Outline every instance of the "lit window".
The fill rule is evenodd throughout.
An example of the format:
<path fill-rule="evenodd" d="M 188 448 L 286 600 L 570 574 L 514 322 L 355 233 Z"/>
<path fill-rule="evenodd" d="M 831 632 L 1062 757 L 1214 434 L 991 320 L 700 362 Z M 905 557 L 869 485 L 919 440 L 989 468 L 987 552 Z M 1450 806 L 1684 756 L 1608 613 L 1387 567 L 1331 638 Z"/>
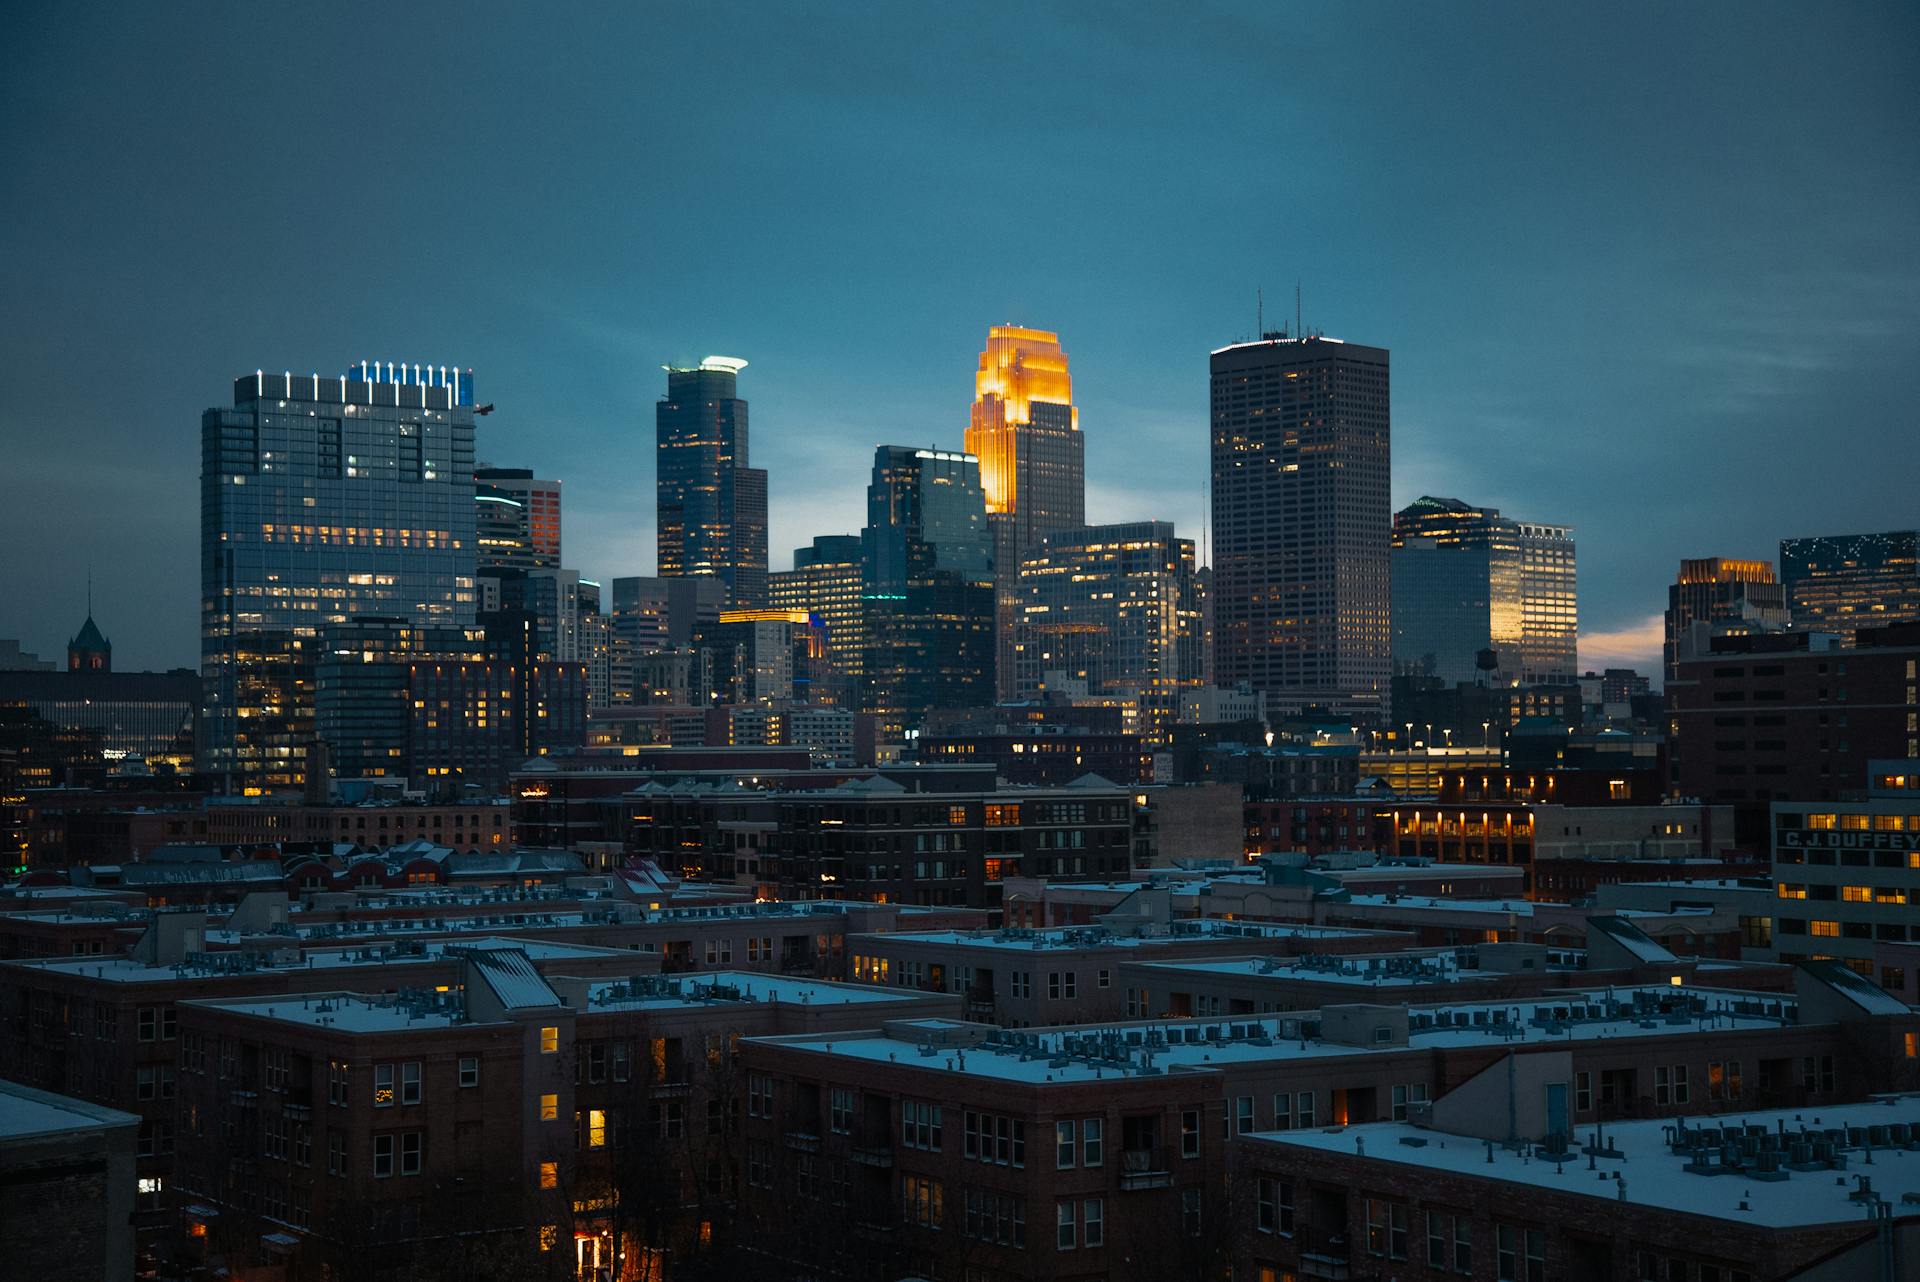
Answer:
<path fill-rule="evenodd" d="M 539 1166 L 539 1187 L 543 1189 L 551 1189 L 556 1188 L 558 1183 L 557 1170 L 557 1161 L 542 1161 Z"/>
<path fill-rule="evenodd" d="M 540 1046 L 542 1054 L 555 1054 L 558 1050 L 558 1028 L 554 1026 L 543 1026 L 540 1030 Z"/>
<path fill-rule="evenodd" d="M 540 1099 L 540 1120 L 549 1122 L 558 1120 L 558 1099 L 557 1094 L 541 1094 Z"/>

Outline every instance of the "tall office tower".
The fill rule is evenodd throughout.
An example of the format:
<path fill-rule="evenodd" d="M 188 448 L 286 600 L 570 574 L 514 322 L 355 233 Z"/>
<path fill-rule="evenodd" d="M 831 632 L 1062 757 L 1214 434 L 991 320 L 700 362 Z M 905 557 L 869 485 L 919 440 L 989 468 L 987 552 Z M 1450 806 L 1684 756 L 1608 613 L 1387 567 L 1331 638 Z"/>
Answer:
<path fill-rule="evenodd" d="M 662 577 L 713 576 L 724 582 L 731 605 L 751 608 L 765 603 L 767 563 L 767 473 L 749 466 L 748 403 L 737 396 L 737 376 L 747 361 L 711 355 L 694 368 L 667 367 L 668 391 L 656 406 L 658 571 Z"/>
<path fill-rule="evenodd" d="M 1714 557 L 1682 560 L 1676 580 L 1669 588 L 1664 631 L 1664 661 L 1666 680 L 1675 680 L 1679 659 L 1706 652 L 1714 636 L 1750 635 L 1785 631 L 1789 623 L 1785 585 L 1777 580 L 1771 562 Z"/>
<path fill-rule="evenodd" d="M 828 655 L 824 624 L 804 610 L 753 609 L 723 611 L 716 623 L 704 625 L 697 645 L 705 654 L 702 670 L 712 685 L 702 702 L 722 705 L 807 703 L 835 704 L 840 691 Z"/>
<path fill-rule="evenodd" d="M 362 616 L 326 630 L 315 676 L 315 737 L 327 747 L 326 761 L 334 778 L 410 777 L 409 732 L 412 717 L 410 681 L 414 664 L 477 662 L 487 658 L 484 636 L 479 627 L 417 626 L 403 619 Z"/>
<path fill-rule="evenodd" d="M 1296 338 L 1271 333 L 1211 352 L 1211 483 L 1213 596 L 1215 628 L 1214 682 L 1228 688 L 1244 681 L 1282 711 L 1315 707 L 1346 715 L 1377 716 L 1388 691 L 1391 658 L 1390 557 L 1391 530 L 1389 354 L 1387 350 L 1313 336 Z"/>
<path fill-rule="evenodd" d="M 535 478 L 530 469 L 480 468 L 475 473 L 477 564 L 481 573 L 494 569 L 558 569 L 561 564 L 561 482 Z"/>
<path fill-rule="evenodd" d="M 1078 424 L 1067 357 L 1055 333 L 1011 326 L 993 326 L 979 360 L 970 423 L 964 441 L 966 451 L 977 458 L 993 540 L 997 598 L 996 643 L 997 688 L 1003 698 L 1010 698 L 1015 684 L 1013 648 L 1020 616 L 1019 565 L 1046 534 L 1085 525 L 1084 443 Z"/>
<path fill-rule="evenodd" d="M 1164 742 L 1177 717 L 1182 691 L 1199 686 L 1201 678 L 1201 619 L 1194 581 L 1194 542 L 1175 537 L 1171 523 L 1151 521 L 1089 527 L 1045 535 L 1039 550 L 1021 564 L 1023 622 L 1016 648 L 1016 694 L 1025 700 L 1055 689 L 1082 687 L 1085 695 L 1122 698 L 1137 706 L 1142 734 L 1152 742 Z"/>
<path fill-rule="evenodd" d="M 1793 626 L 1797 631 L 1844 631 L 1920 620 L 1920 531 L 1910 529 L 1869 534 L 1788 539 L 1781 542 L 1780 569 Z"/>
<path fill-rule="evenodd" d="M 202 667 L 205 701 L 197 763 L 235 792 L 299 788 L 314 727 L 313 680 L 322 630 L 364 615 L 395 617 L 420 626 L 470 627 L 475 621 L 474 425 L 471 374 L 453 368 L 363 364 L 336 378 L 258 373 L 235 380 L 233 409 L 209 409 L 202 420 Z"/>
<path fill-rule="evenodd" d="M 808 612 L 825 626 L 828 653 L 835 668 L 852 689 L 859 686 L 861 654 L 866 634 L 863 601 L 864 590 L 862 540 L 858 535 L 818 535 L 810 546 L 794 550 L 794 569 L 769 574 L 769 601 L 772 608 Z"/>
<path fill-rule="evenodd" d="M 913 726 L 927 709 L 985 704 L 993 700 L 994 562 L 978 460 L 971 455 L 884 445 L 877 449 L 868 496 L 869 520 L 862 536 L 867 643 L 862 660 L 862 705 L 868 710 L 887 714 L 891 725 Z"/>
<path fill-rule="evenodd" d="M 1423 496 L 1393 517 L 1391 564 L 1393 660 L 1397 669 L 1433 677 L 1449 685 L 1473 682 L 1482 674 L 1477 655 L 1491 650 L 1500 681 L 1525 685 L 1566 683 L 1577 679 L 1577 605 L 1575 548 L 1570 527 L 1517 521 L 1502 517 L 1497 509 L 1466 504 L 1457 499 Z"/>
<path fill-rule="evenodd" d="M 505 571 L 481 577 L 497 580 L 498 602 L 481 613 L 524 612 L 534 620 L 534 652 L 543 659 L 565 663 L 583 661 L 579 638 L 583 591 L 590 599 L 592 608 L 597 609 L 599 585 L 590 580 L 583 581 L 577 570 L 555 568 L 524 571 Z"/>

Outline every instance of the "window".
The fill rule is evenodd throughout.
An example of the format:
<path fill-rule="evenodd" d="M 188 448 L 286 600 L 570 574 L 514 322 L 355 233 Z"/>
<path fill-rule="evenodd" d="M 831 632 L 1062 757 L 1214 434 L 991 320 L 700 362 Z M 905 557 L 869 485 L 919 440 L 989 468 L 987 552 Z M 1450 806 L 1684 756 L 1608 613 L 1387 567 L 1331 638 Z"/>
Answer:
<path fill-rule="evenodd" d="M 1200 1112 L 1196 1110 L 1184 1110 L 1181 1115 L 1181 1153 L 1183 1158 L 1197 1158 L 1200 1152 Z"/>
<path fill-rule="evenodd" d="M 723 939 L 708 939 L 705 944 L 705 963 L 710 966 L 731 964 L 731 941 Z"/>
<path fill-rule="evenodd" d="M 1057 1230 L 1056 1247 L 1062 1251 L 1075 1249 L 1077 1245 L 1077 1203 L 1070 1199 L 1057 1203 Z"/>
<path fill-rule="evenodd" d="M 1396 1121 L 1407 1121 L 1409 1105 L 1427 1102 L 1428 1088 L 1425 1083 L 1413 1083 L 1404 1085 L 1394 1085 L 1392 1092 L 1392 1119 Z"/>
<path fill-rule="evenodd" d="M 539 1163 L 539 1188 L 546 1190 L 557 1188 L 558 1184 L 557 1161 L 546 1160 Z"/>
<path fill-rule="evenodd" d="M 915 1100 L 902 1100 L 902 1117 L 901 1142 L 905 1147 L 940 1152 L 942 1139 L 942 1109 L 940 1105 Z"/>
<path fill-rule="evenodd" d="M 1094 1248 L 1104 1245 L 1104 1198 L 1094 1198 L 1082 1200 L 1082 1241 L 1087 1248 Z"/>
<path fill-rule="evenodd" d="M 347 1172 L 347 1161 L 344 1135 L 340 1132 L 330 1130 L 328 1134 L 328 1174 L 335 1176 L 345 1176 Z"/>
<path fill-rule="evenodd" d="M 1181 1205 L 1182 1227 L 1185 1234 L 1190 1237 L 1199 1237 L 1202 1232 L 1202 1190 L 1198 1188 L 1185 1188 L 1181 1194 Z"/>
<path fill-rule="evenodd" d="M 540 1054 L 557 1054 L 559 1046 L 558 1026 L 541 1026 L 540 1033 Z"/>
<path fill-rule="evenodd" d="M 1100 989 L 1109 989 L 1111 986 L 1112 973 L 1110 969 L 1099 969 L 1097 972 L 1097 987 Z"/>
<path fill-rule="evenodd" d="M 156 1039 L 158 1012 L 156 1007 L 147 1006 L 138 1008 L 137 1017 L 137 1036 L 139 1041 L 148 1042 Z"/>
<path fill-rule="evenodd" d="M 404 1132 L 400 1137 L 400 1173 L 404 1176 L 415 1176 L 421 1173 L 423 1161 L 424 1133 L 419 1131 Z"/>
<path fill-rule="evenodd" d="M 963 1235 L 969 1239 L 1020 1248 L 1025 1247 L 1025 1223 L 1024 1200 L 1012 1195 L 968 1188 L 965 1193 Z"/>
<path fill-rule="evenodd" d="M 1408 1245 L 1408 1210 L 1404 1204 L 1371 1198 L 1365 1200 L 1366 1234 L 1366 1249 L 1368 1254 L 1398 1260 L 1406 1260 Z"/>
<path fill-rule="evenodd" d="M 752 1117 L 772 1117 L 773 1079 L 768 1075 L 755 1073 L 748 1076 L 748 1114 Z"/>
<path fill-rule="evenodd" d="M 589 1109 L 584 1113 L 584 1146 L 590 1148 L 602 1148 L 607 1146 L 607 1112 L 602 1109 Z"/>
<path fill-rule="evenodd" d="M 422 1064 L 418 1062 L 409 1062 L 402 1065 L 401 1082 L 401 1104 L 406 1105 L 420 1104 L 422 1097 Z"/>
<path fill-rule="evenodd" d="M 1031 973 L 1024 971 L 1009 971 L 1011 993 L 1012 997 L 1022 999 L 1031 997 Z"/>
<path fill-rule="evenodd" d="M 1426 1215 L 1428 1244 L 1427 1257 L 1428 1266 L 1436 1271 L 1450 1268 L 1457 1273 L 1472 1275 L 1471 1221 L 1465 1216 L 1429 1211 Z"/>
<path fill-rule="evenodd" d="M 391 1064 L 376 1064 L 374 1070 L 373 1104 L 377 1108 L 391 1107 L 395 1101 L 395 1066 Z"/>
<path fill-rule="evenodd" d="M 1069 1169 L 1076 1165 L 1077 1148 L 1075 1124 L 1070 1120 L 1056 1121 L 1056 1165 L 1058 1169 Z"/>
<path fill-rule="evenodd" d="M 378 1178 L 387 1178 L 393 1175 L 395 1137 L 390 1134 L 373 1136 L 373 1177 Z"/>
<path fill-rule="evenodd" d="M 479 1080 L 479 1061 L 477 1057 L 462 1057 L 458 1063 L 458 1083 L 461 1088 L 477 1087 Z"/>
<path fill-rule="evenodd" d="M 1815 919 L 1808 922 L 1808 933 L 1813 936 L 1826 937 L 1837 937 L 1841 934 L 1838 920 Z"/>
<path fill-rule="evenodd" d="M 1275 1130 L 1287 1130 L 1292 1128 L 1292 1098 L 1290 1093 L 1283 1092 L 1275 1094 L 1273 1098 Z"/>
<path fill-rule="evenodd" d="M 923 1176 L 902 1175 L 902 1191 L 903 1213 L 908 1222 L 919 1227 L 934 1230 L 940 1229 L 943 1216 L 943 1188 L 940 1181 Z"/>
<path fill-rule="evenodd" d="M 1260 1232 L 1292 1234 L 1294 1229 L 1293 1181 L 1261 1176 L 1257 1182 L 1257 1215 L 1256 1226 Z"/>
<path fill-rule="evenodd" d="M 1500 1224 L 1497 1231 L 1496 1275 L 1500 1282 L 1545 1282 L 1545 1230 L 1532 1229 L 1522 1230 L 1507 1224 Z"/>
<path fill-rule="evenodd" d="M 747 1177 L 749 1185 L 762 1188 L 770 1188 L 773 1184 L 773 1165 L 770 1151 L 767 1145 L 757 1142 L 750 1144 L 748 1150 Z"/>
<path fill-rule="evenodd" d="M 1577 1112 L 1586 1112 L 1592 1109 L 1592 1086 L 1591 1073 L 1587 1071 L 1576 1072 L 1575 1083 L 1575 1108 Z"/>
<path fill-rule="evenodd" d="M 830 1128 L 835 1133 L 845 1134 L 851 1132 L 856 1103 L 856 1092 L 849 1088 L 836 1088 L 830 1090 Z"/>
<path fill-rule="evenodd" d="M 963 1157 L 991 1164 L 1023 1168 L 1025 1153 L 1025 1120 L 967 1110 L 963 1114 Z"/>
<path fill-rule="evenodd" d="M 552 1251 L 559 1242 L 559 1224 L 546 1224 L 539 1227 L 538 1242 L 540 1251 Z"/>
<path fill-rule="evenodd" d="M 1081 1147 L 1082 1151 L 1082 1164 L 1086 1167 L 1100 1167 L 1103 1163 L 1103 1142 L 1104 1120 L 1100 1118 L 1089 1118 L 1082 1121 Z M 1910 1046 L 1914 1035 L 1908 1034 Z M 1911 1049 L 1908 1057 L 1914 1057 Z"/>
<path fill-rule="evenodd" d="M 1315 1124 L 1315 1099 L 1313 1091 L 1303 1091 L 1296 1094 L 1296 1125 L 1302 1129 L 1311 1129 Z"/>
<path fill-rule="evenodd" d="M 162 1196 L 164 1192 L 164 1179 L 160 1177 L 140 1177 L 137 1183 L 137 1209 L 143 1211 L 154 1211 L 160 1209 Z"/>
<path fill-rule="evenodd" d="M 539 1120 L 546 1122 L 558 1121 L 558 1095 L 549 1093 L 540 1095 L 539 1100 Z"/>
<path fill-rule="evenodd" d="M 678 1100 L 651 1103 L 649 1110 L 651 1120 L 659 1139 L 678 1139 L 684 1135 L 684 1103 Z"/>

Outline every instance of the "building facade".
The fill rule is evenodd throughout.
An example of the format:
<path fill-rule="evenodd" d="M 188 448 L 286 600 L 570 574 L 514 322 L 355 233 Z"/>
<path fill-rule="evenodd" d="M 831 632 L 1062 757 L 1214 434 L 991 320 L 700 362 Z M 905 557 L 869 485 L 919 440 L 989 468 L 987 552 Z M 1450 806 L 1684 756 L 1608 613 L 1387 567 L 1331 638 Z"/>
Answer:
<path fill-rule="evenodd" d="M 1418 670 L 1452 685 L 1498 676 L 1503 684 L 1563 683 L 1576 679 L 1578 625 L 1575 550 L 1570 527 L 1503 519 L 1497 509 L 1469 505 L 1455 499 L 1424 496 L 1394 516 L 1392 563 L 1393 658 L 1397 670 Z M 1490 650 L 1495 667 L 1481 668 L 1479 655 Z"/>
<path fill-rule="evenodd" d="M 992 535 L 992 553 L 998 602 L 996 663 L 998 695 L 1010 699 L 1016 677 L 1012 649 L 1020 617 L 1018 566 L 1047 533 L 1079 527 L 1085 524 L 1084 441 L 1080 432 L 1067 356 L 1054 332 L 1011 326 L 992 326 L 976 372 L 976 393 L 965 438 L 965 450 L 977 458 Z"/>
<path fill-rule="evenodd" d="M 1288 704 L 1356 715 L 1377 714 L 1387 697 L 1391 664 L 1390 553 L 1391 526 L 1389 353 L 1384 349 L 1317 337 L 1269 336 L 1216 349 L 1211 355 L 1212 596 L 1215 640 L 1214 683 L 1282 695 Z"/>
<path fill-rule="evenodd" d="M 1780 548 L 1781 574 L 1794 627 L 1799 630 L 1847 632 L 1859 628 L 1920 621 L 1920 531 L 1907 530 L 1855 535 L 1783 539 Z"/>
<path fill-rule="evenodd" d="M 454 368 L 364 364 L 338 377 L 254 374 L 235 380 L 233 409 L 209 409 L 202 418 L 202 673 L 205 684 L 198 764 L 231 791 L 287 789 L 301 785 L 314 728 L 313 677 L 323 631 L 364 614 L 400 618 L 422 626 L 470 627 L 475 615 L 474 419 L 472 375 Z"/>
<path fill-rule="evenodd" d="M 1171 522 L 1137 522 L 1057 532 L 1042 536 L 1039 549 L 1020 563 L 1021 622 L 1014 644 L 1016 697 L 1032 699 L 1053 690 L 1068 694 L 1118 696 L 1136 704 L 1142 733 L 1151 741 L 1164 742 L 1179 714 L 1181 695 L 1198 686 L 1201 677 L 1199 611 L 1193 584 L 1193 541 L 1175 538 Z"/>
<path fill-rule="evenodd" d="M 1666 680 L 1677 678 L 1679 659 L 1707 650 L 1715 635 L 1748 635 L 1784 631 L 1790 622 L 1785 586 L 1777 578 L 1769 561 L 1715 557 L 1683 559 L 1675 582 L 1670 585 L 1664 623 L 1664 652 Z"/>
<path fill-rule="evenodd" d="M 496 569 L 558 569 L 561 564 L 561 482 L 536 478 L 529 469 L 481 468 L 475 472 L 475 512 L 478 566 L 481 572 Z"/>
<path fill-rule="evenodd" d="M 725 583 L 730 603 L 752 608 L 765 603 L 767 564 L 767 473 L 749 466 L 748 404 L 737 395 L 737 377 L 746 361 L 712 355 L 693 368 L 668 367 L 668 388 L 656 408 L 658 566 L 663 577 L 713 576 Z"/>

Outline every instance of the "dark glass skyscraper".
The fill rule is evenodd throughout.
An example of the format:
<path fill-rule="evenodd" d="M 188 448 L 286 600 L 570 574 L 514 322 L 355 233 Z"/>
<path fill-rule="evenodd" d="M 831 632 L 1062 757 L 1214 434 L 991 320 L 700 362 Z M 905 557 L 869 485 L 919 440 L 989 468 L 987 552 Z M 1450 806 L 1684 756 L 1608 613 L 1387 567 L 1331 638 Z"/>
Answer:
<path fill-rule="evenodd" d="M 1214 681 L 1223 687 L 1245 682 L 1285 708 L 1318 708 L 1363 717 L 1380 708 L 1389 683 L 1391 654 L 1390 553 L 1391 530 L 1389 353 L 1384 349 L 1323 338 L 1270 335 L 1216 349 L 1211 355 L 1212 594 L 1215 635 Z"/>
<path fill-rule="evenodd" d="M 756 607 L 765 604 L 767 564 L 767 473 L 749 466 L 748 403 L 737 396 L 737 376 L 746 361 L 712 355 L 693 368 L 667 367 L 668 389 L 656 408 L 658 569 L 662 577 L 713 576 L 722 580 L 735 607 Z"/>
<path fill-rule="evenodd" d="M 1715 557 L 1683 559 L 1676 581 L 1670 586 L 1664 621 L 1664 665 L 1667 682 L 1678 678 L 1678 662 L 1708 649 L 1714 636 L 1782 632 L 1789 626 L 1785 587 L 1776 578 L 1773 565 L 1766 561 Z"/>
<path fill-rule="evenodd" d="M 481 574 L 491 570 L 559 569 L 561 565 L 561 482 L 536 478 L 529 469 L 483 468 L 475 473 L 477 564 Z"/>
<path fill-rule="evenodd" d="M 1780 570 L 1794 629 L 1847 632 L 1860 628 L 1920 620 L 1920 531 L 1908 530 L 1867 534 L 1786 539 L 1780 544 Z"/>
<path fill-rule="evenodd" d="M 197 763 L 236 791 L 299 787 L 314 728 L 314 676 L 323 630 L 371 614 L 423 626 L 470 627 L 475 621 L 474 429 L 471 373 L 444 367 L 363 364 L 339 377 L 254 374 L 235 380 L 233 409 L 208 409 L 202 421 L 202 669 L 206 696 Z"/>
<path fill-rule="evenodd" d="M 884 445 L 877 450 L 868 496 L 869 520 L 862 537 L 867 646 L 862 661 L 862 706 L 912 725 L 928 708 L 979 705 L 993 701 L 994 563 L 978 460 L 971 455 Z"/>

